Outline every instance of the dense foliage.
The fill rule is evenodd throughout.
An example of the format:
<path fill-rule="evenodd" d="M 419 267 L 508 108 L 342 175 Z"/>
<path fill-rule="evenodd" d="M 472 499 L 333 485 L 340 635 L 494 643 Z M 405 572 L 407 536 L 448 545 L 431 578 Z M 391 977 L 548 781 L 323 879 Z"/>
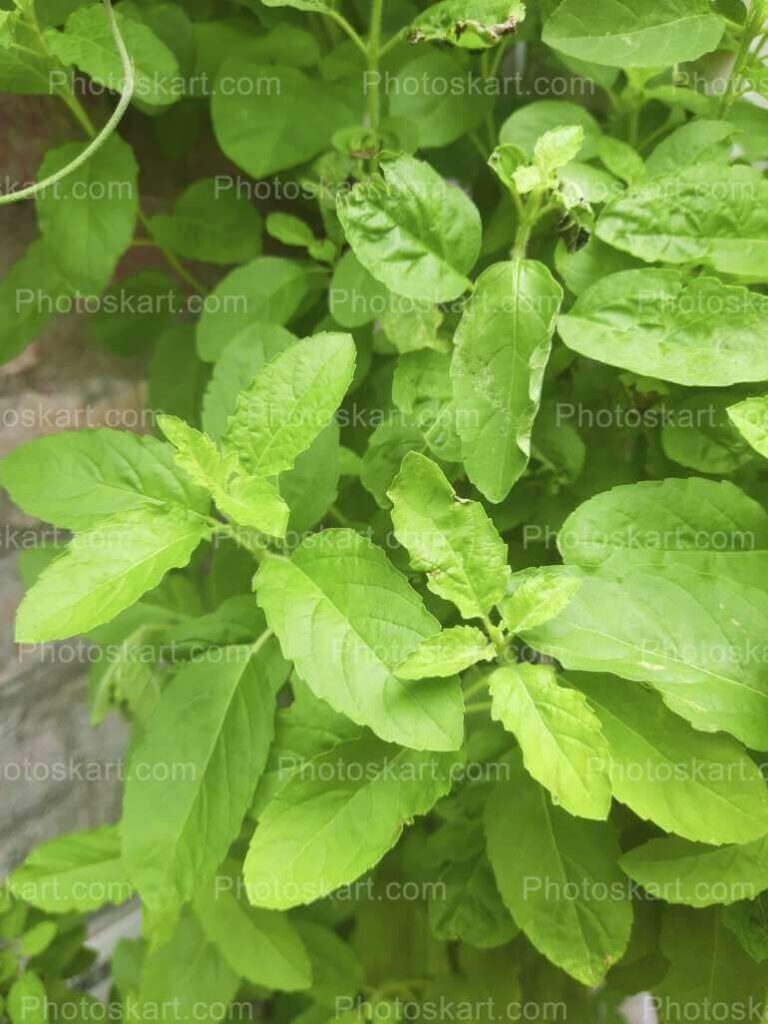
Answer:
<path fill-rule="evenodd" d="M 0 350 L 9 361 L 60 311 L 81 310 L 95 346 L 148 362 L 150 430 L 70 430 L 20 446 L 0 466 L 0 481 L 23 511 L 73 535 L 67 544 L 26 552 L 17 641 L 85 652 L 93 726 L 115 713 L 132 723 L 121 821 L 43 843 L 13 873 L 2 897 L 0 979 L 11 1024 L 64 1020 L 240 1020 L 257 1011 L 275 1023 L 375 1020 L 616 1020 L 627 995 L 650 991 L 661 1022 L 761 1020 L 768 973 L 768 797 L 763 771 L 768 735 L 768 188 L 760 163 L 768 158 L 765 0 L 725 0 L 479 0 L 122 0 L 116 7 L 77 0 L 5 0 L 0 11 L 0 88 L 59 97 L 72 114 L 72 140 L 50 150 L 33 187 L 40 236 L 0 282 Z M 121 941 L 114 953 L 109 1007 L 80 992 L 85 915 L 136 896 L 143 906 L 143 938 Z M 130 275 L 121 260 L 137 247 L 164 261 Z M 156 176 L 179 186 L 160 203 Z"/>

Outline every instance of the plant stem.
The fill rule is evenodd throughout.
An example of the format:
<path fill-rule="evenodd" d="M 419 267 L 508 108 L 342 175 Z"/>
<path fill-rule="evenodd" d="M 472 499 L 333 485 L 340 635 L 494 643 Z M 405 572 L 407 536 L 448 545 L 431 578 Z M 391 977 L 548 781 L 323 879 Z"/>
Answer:
<path fill-rule="evenodd" d="M 368 66 L 371 80 L 368 95 L 368 114 L 369 126 L 374 135 L 378 135 L 380 119 L 379 71 L 381 37 L 381 26 L 384 0 L 373 0 L 371 19 L 367 50 Z"/>
<path fill-rule="evenodd" d="M 738 97 L 737 87 L 741 81 L 743 70 L 749 56 L 752 43 L 761 33 L 765 14 L 762 0 L 754 0 L 752 9 L 744 24 L 739 48 L 728 77 L 727 84 L 720 101 L 716 117 L 722 120 Z"/>
<path fill-rule="evenodd" d="M 465 707 L 465 714 L 474 714 L 489 710 L 492 706 L 491 701 L 484 701 L 466 706 Z"/>
<path fill-rule="evenodd" d="M 405 27 L 394 34 L 379 50 L 379 56 L 382 57 L 392 49 L 392 48 L 407 37 L 408 27 Z"/>
<path fill-rule="evenodd" d="M 464 691 L 464 697 L 465 701 L 488 688 L 488 680 L 487 676 L 485 676 L 478 680 L 477 680 Z"/>
<path fill-rule="evenodd" d="M 492 111 L 490 109 L 485 118 L 484 125 L 486 130 L 489 152 L 494 149 L 496 138 L 496 134 Z M 484 50 L 481 59 L 481 74 L 485 82 L 484 88 L 488 88 L 487 84 L 492 76 L 489 60 L 489 50 Z"/>
<path fill-rule="evenodd" d="M 487 162 L 489 157 L 489 153 L 476 132 L 469 132 L 468 136 L 480 155 L 484 162 Z"/>
<path fill-rule="evenodd" d="M 260 562 L 262 561 L 270 554 L 264 544 L 258 541 L 249 533 L 241 528 L 229 523 L 216 522 L 213 528 L 214 533 L 224 536 L 232 540 L 240 547 L 252 555 Z"/>
<path fill-rule="evenodd" d="M 117 107 L 101 131 L 79 155 L 62 169 L 42 181 L 15 192 L 0 196 L 0 206 L 7 205 L 29 198 L 54 185 L 75 171 L 100 149 L 116 129 L 132 98 L 135 86 L 135 75 L 132 61 L 125 47 L 110 0 L 103 0 L 109 26 L 122 63 L 124 78 L 122 91 Z"/>
<path fill-rule="evenodd" d="M 502 629 L 492 623 L 488 616 L 483 616 L 483 625 L 499 656 L 503 656 L 506 650 L 507 643 Z"/>
<path fill-rule="evenodd" d="M 523 215 L 518 228 L 512 252 L 512 259 L 524 259 L 531 234 L 542 213 L 543 192 L 538 190 L 531 193 L 530 199 L 523 205 Z"/>
<path fill-rule="evenodd" d="M 493 60 L 490 66 L 490 77 L 495 78 L 497 77 L 504 56 L 507 48 L 512 43 L 512 37 L 507 37 L 497 44 L 495 51 Z"/>
<path fill-rule="evenodd" d="M 368 55 L 368 48 L 363 40 L 354 28 L 340 12 L 329 9 L 330 10 L 322 12 L 340 26 L 363 54 Z"/>
<path fill-rule="evenodd" d="M 88 136 L 92 138 L 96 136 L 96 130 L 90 117 L 71 89 L 63 88 L 58 94 Z"/>
<path fill-rule="evenodd" d="M 208 289 L 194 275 L 185 268 L 174 254 L 152 237 L 147 240 L 136 240 L 144 244 L 148 242 L 153 243 L 162 253 L 166 261 L 185 282 L 196 292 L 200 295 L 207 295 Z M 148 218 L 140 208 L 138 214 L 138 221 L 151 236 L 151 230 Z"/>
<path fill-rule="evenodd" d="M 340 526 L 347 528 L 351 528 L 352 525 L 350 521 L 341 511 L 335 503 L 329 508 L 328 513 L 330 517 L 340 524 Z"/>
<path fill-rule="evenodd" d="M 251 656 L 255 655 L 274 635 L 273 631 L 270 629 L 265 629 L 251 646 Z"/>
<path fill-rule="evenodd" d="M 640 119 L 641 103 L 632 107 L 628 112 L 628 142 L 634 148 L 638 148 Z"/>

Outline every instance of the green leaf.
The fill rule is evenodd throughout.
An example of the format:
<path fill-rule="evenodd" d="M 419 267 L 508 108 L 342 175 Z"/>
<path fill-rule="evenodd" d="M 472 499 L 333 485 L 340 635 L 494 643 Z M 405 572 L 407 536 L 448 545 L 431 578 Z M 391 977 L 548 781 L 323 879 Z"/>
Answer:
<path fill-rule="evenodd" d="M 175 461 L 193 480 L 211 492 L 220 511 L 240 525 L 253 527 L 271 536 L 284 537 L 287 527 L 290 510 L 273 484 L 262 477 L 248 476 L 235 452 L 222 453 L 212 439 L 176 417 L 162 415 L 158 417 L 158 427 L 176 448 Z"/>
<path fill-rule="evenodd" d="M 125 431 L 96 429 L 65 432 L 37 439 L 14 450 L 0 464 L 0 481 L 14 500 L 27 514 L 66 529 L 81 530 L 90 528 L 110 516 L 134 510 L 160 508 L 169 503 L 203 514 L 208 511 L 209 497 L 175 465 L 171 447 L 150 436 L 141 436 Z M 45 487 L 41 489 L 40 480 L 45 480 Z"/>
<path fill-rule="evenodd" d="M 486 949 L 506 945 L 520 930 L 502 902 L 486 852 L 481 819 L 473 817 L 468 820 L 449 822 L 432 834 L 432 841 L 440 839 L 442 833 L 446 842 L 444 855 L 439 857 L 442 867 L 438 884 L 429 899 L 428 910 L 429 925 L 433 935 L 443 941 L 461 941 L 477 948 Z"/>
<path fill-rule="evenodd" d="M 730 1016 L 748 1016 L 764 1005 L 765 993 L 765 969 L 748 956 L 724 921 L 724 912 L 717 908 L 699 911 L 686 908 L 665 908 L 661 933 L 661 951 L 670 963 L 670 969 L 656 990 L 656 996 L 667 1020 L 688 1019 L 714 1023 L 724 1010 Z"/>
<path fill-rule="evenodd" d="M 478 948 L 491 948 L 503 945 L 513 938 L 519 929 L 502 902 L 489 863 L 483 853 L 476 857 L 449 865 L 440 876 L 441 893 L 429 902 L 429 916 L 430 926 L 435 937 L 443 941 L 461 941 Z"/>
<path fill-rule="evenodd" d="M 381 423 L 370 436 L 360 467 L 360 483 L 371 494 L 382 509 L 390 509 L 391 503 L 387 493 L 398 473 L 403 459 L 410 451 L 425 453 L 429 448 L 417 424 L 409 417 L 399 417 L 393 421 Z"/>
<path fill-rule="evenodd" d="M 195 425 L 199 423 L 200 404 L 203 390 L 207 383 L 208 369 L 197 356 L 194 338 L 194 325 L 186 323 L 173 326 L 163 331 L 157 339 L 148 367 L 148 388 L 147 403 L 150 408 L 180 417 Z M 179 365 L 184 366 L 184 373 L 179 373 Z"/>
<path fill-rule="evenodd" d="M 766 918 L 766 898 L 761 896 L 752 901 L 742 901 L 723 910 L 722 915 L 723 923 L 737 938 L 743 950 L 757 963 L 764 963 L 768 956 L 768 930 Z"/>
<path fill-rule="evenodd" d="M 546 791 L 531 780 L 516 761 L 507 780 L 497 783 L 485 806 L 485 825 L 489 856 L 502 899 L 533 945 L 546 957 L 584 985 L 598 985 L 610 967 L 620 959 L 628 944 L 632 922 L 631 902 L 618 865 L 619 847 L 612 826 L 606 822 L 592 822 L 577 818 L 550 804 Z"/>
<path fill-rule="evenodd" d="M 584 138 L 578 154 L 583 161 L 595 158 L 597 150 L 597 142 L 601 134 L 600 126 L 593 116 L 582 106 L 568 101 L 552 100 L 541 100 L 522 106 L 507 118 L 500 129 L 499 140 L 501 144 L 515 146 L 524 153 L 529 159 L 533 158 L 536 144 L 540 137 L 549 131 L 561 129 L 565 126 L 577 126 L 583 128 Z"/>
<path fill-rule="evenodd" d="M 666 458 L 696 472 L 711 474 L 730 474 L 749 463 L 757 461 L 754 453 L 729 418 L 728 409 L 740 392 L 728 389 L 693 392 L 684 397 L 669 399 L 667 414 L 662 420 L 661 437 L 661 449 Z"/>
<path fill-rule="evenodd" d="M 126 783 L 121 831 L 124 866 L 146 904 L 156 909 L 177 905 L 194 897 L 211 879 L 239 831 L 264 767 L 273 734 L 275 694 L 258 652 L 258 644 L 221 648 L 205 653 L 179 671 L 170 682 L 131 757 Z"/>
<path fill-rule="evenodd" d="M 534 148 L 534 161 L 546 181 L 555 172 L 577 158 L 584 142 L 584 130 L 579 124 L 552 129 L 546 132 L 537 139 Z"/>
<path fill-rule="evenodd" d="M 555 250 L 554 262 L 558 273 L 569 290 L 578 296 L 605 276 L 621 271 L 641 267 L 640 262 L 627 254 L 610 247 L 592 235 L 585 246 L 572 253 L 561 239 Z"/>
<path fill-rule="evenodd" d="M 453 400 L 453 389 L 450 374 L 451 358 L 449 353 L 426 349 L 405 353 L 399 357 L 392 383 L 392 399 L 403 414 L 413 420 L 433 455 L 442 461 L 455 462 L 460 461 L 461 453 L 456 410 Z"/>
<path fill-rule="evenodd" d="M 294 698 L 289 706 L 278 709 L 275 721 L 275 738 L 270 751 L 267 767 L 259 783 L 250 816 L 257 817 L 277 792 L 302 764 L 342 742 L 359 736 L 361 731 L 353 722 L 333 710 L 329 705 L 315 697 L 306 685 L 294 674 L 290 682 Z"/>
<path fill-rule="evenodd" d="M 226 1017 L 228 1005 L 236 994 L 240 981 L 238 975 L 229 966 L 216 945 L 207 940 L 197 920 L 189 910 L 185 909 L 168 941 L 156 948 L 148 950 L 144 960 L 138 994 L 127 1000 L 126 1011 L 140 1021 L 148 1021 L 159 1012 L 177 1015 L 184 1020 L 199 1019 L 212 1024 Z"/>
<path fill-rule="evenodd" d="M 270 481 L 260 477 L 250 477 L 243 475 L 237 475 L 228 481 L 226 487 L 215 490 L 214 497 L 217 505 L 223 514 L 242 526 L 252 527 L 270 536 L 280 538 L 284 537 L 289 524 L 290 510 L 277 489 Z"/>
<path fill-rule="evenodd" d="M 236 470 L 236 461 L 233 457 L 224 458 L 215 441 L 177 417 L 164 414 L 158 417 L 158 427 L 175 449 L 174 456 L 176 463 L 195 483 L 211 491 L 226 484 L 230 474 Z"/>
<path fill-rule="evenodd" d="M 328 1017 L 328 1010 L 349 1004 L 363 986 L 364 976 L 362 964 L 352 947 L 331 928 L 318 922 L 297 916 L 296 926 L 309 954 L 312 970 L 312 990 L 311 995 L 324 1019 Z"/>
<path fill-rule="evenodd" d="M 66 65 L 73 64 L 97 83 L 115 92 L 121 92 L 124 76 L 122 62 L 102 5 L 95 3 L 75 10 L 68 18 L 63 32 L 52 30 L 45 32 L 45 40 L 49 50 Z M 168 106 L 178 99 L 179 64 L 170 49 L 143 23 L 125 15 L 118 8 L 114 13 L 121 34 L 134 64 L 136 81 L 134 98 L 150 106 Z M 117 136 L 112 136 L 109 142 L 117 141 Z"/>
<path fill-rule="evenodd" d="M 419 149 L 440 148 L 475 130 L 493 108 L 493 97 L 482 89 L 480 82 L 479 96 L 472 92 L 472 73 L 462 61 L 452 52 L 433 52 L 419 57 L 403 65 L 389 86 L 391 115 L 411 122 L 418 131 Z M 436 87 L 436 81 L 444 81 L 449 85 L 444 89 Z"/>
<path fill-rule="evenodd" d="M 261 251 L 261 218 L 252 204 L 235 192 L 219 189 L 216 179 L 208 178 L 196 182 L 183 191 L 176 201 L 172 215 L 157 215 L 149 221 L 150 232 L 159 243 L 179 255 L 189 259 L 221 264 L 245 263 L 257 257 Z M 211 215 L 212 210 L 216 211 L 215 220 Z"/>
<path fill-rule="evenodd" d="M 727 408 L 727 414 L 730 420 L 752 448 L 764 457 L 768 458 L 768 396 L 760 396 L 746 399 Z"/>
<path fill-rule="evenodd" d="M 298 456 L 293 467 L 279 475 L 279 489 L 282 497 L 290 507 L 289 530 L 301 534 L 309 530 L 323 519 L 337 498 L 341 468 L 340 464 L 339 425 L 332 420 L 317 436 L 309 447 Z"/>
<path fill-rule="evenodd" d="M 406 354 L 425 349 L 431 349 L 445 352 L 447 347 L 444 339 L 440 337 L 439 331 L 444 318 L 443 314 L 433 303 L 405 301 L 389 293 L 389 306 L 381 314 L 380 325 L 387 339 L 398 352 Z"/>
<path fill-rule="evenodd" d="M 768 513 L 755 501 L 730 482 L 690 477 L 627 484 L 597 495 L 581 505 L 565 520 L 558 534 L 558 546 L 565 562 L 591 572 L 598 570 L 601 574 L 621 574 L 633 566 L 681 565 L 706 573 L 760 585 L 768 573 Z"/>
<path fill-rule="evenodd" d="M 186 299 L 171 277 L 161 271 L 148 270 L 113 282 L 104 293 L 100 307 L 89 319 L 88 326 L 95 341 L 108 351 L 126 357 L 135 356 L 153 348 L 162 332 L 174 329 L 178 311 L 184 308 Z M 179 376 L 178 365 L 175 372 Z"/>
<path fill-rule="evenodd" d="M 768 841 L 765 837 L 744 845 L 728 845 L 717 848 L 671 836 L 652 840 L 630 850 L 621 857 L 620 864 L 625 873 L 653 896 L 668 903 L 683 904 L 699 908 L 719 904 L 728 904 L 745 899 L 753 899 L 768 888 Z"/>
<path fill-rule="evenodd" d="M 228 420 L 236 408 L 238 395 L 250 385 L 265 363 L 269 362 L 296 341 L 296 337 L 284 328 L 274 324 L 257 321 L 242 330 L 226 345 L 217 359 L 203 400 L 202 423 L 204 429 L 214 440 L 220 440 L 226 430 Z"/>
<path fill-rule="evenodd" d="M 402 155 L 382 162 L 382 173 L 358 184 L 352 190 L 338 195 L 337 212 L 347 238 L 361 264 L 379 281 L 396 294 L 421 301 L 442 302 L 457 298 L 471 286 L 467 277 L 480 253 L 481 227 L 479 214 L 473 203 L 457 186 L 449 184 L 429 165 L 412 157 Z"/>
<path fill-rule="evenodd" d="M 174 506 L 148 507 L 118 513 L 77 535 L 64 552 L 44 570 L 19 607 L 16 623 L 17 643 L 33 643 L 68 638 L 108 622 L 158 583 L 169 569 L 185 567 L 200 542 L 208 536 L 209 530 L 204 518 Z"/>
<path fill-rule="evenodd" d="M 1 12 L 0 17 L 0 88 L 5 93 L 28 95 L 46 95 L 53 92 L 53 82 L 67 78 L 56 58 L 40 51 L 33 28 L 19 17 L 17 12 Z"/>
<path fill-rule="evenodd" d="M 509 631 L 515 633 L 529 629 L 548 621 L 558 615 L 566 607 L 581 584 L 580 578 L 562 570 L 560 566 L 546 568 L 525 570 L 512 575 L 510 583 L 513 591 L 499 605 L 504 624 Z"/>
<path fill-rule="evenodd" d="M 649 177 L 655 177 L 678 173 L 683 169 L 687 169 L 704 162 L 727 164 L 729 157 L 729 142 L 738 129 L 730 122 L 696 118 L 678 128 L 659 143 L 646 160 L 646 167 Z"/>
<path fill-rule="evenodd" d="M 464 618 L 483 618 L 504 594 L 510 574 L 506 547 L 481 504 L 458 497 L 441 469 L 431 460 L 416 452 L 409 452 L 403 460 L 400 471 L 388 492 L 393 504 L 392 519 L 397 540 L 410 552 L 412 567 L 427 574 L 427 586 L 436 594 L 456 604 Z"/>
<path fill-rule="evenodd" d="M 768 254 L 768 183 L 755 168 L 739 165 L 714 171 L 710 164 L 673 175 L 660 177 L 630 190 L 607 205 L 599 219 L 596 230 L 600 239 L 647 262 L 660 261 L 673 264 L 700 264 L 726 274 L 734 274 L 765 279 Z"/>
<path fill-rule="evenodd" d="M 283 7 L 287 6 L 292 8 L 311 13 L 326 13 L 332 9 L 331 0 L 260 0 L 268 7 Z"/>
<path fill-rule="evenodd" d="M 197 894 L 194 901 L 194 910 L 208 939 L 213 942 L 236 973 L 253 984 L 288 992 L 309 988 L 312 983 L 312 973 L 307 951 L 297 929 L 286 915 L 250 906 L 239 890 L 239 879 L 228 873 L 217 875 L 214 885 Z"/>
<path fill-rule="evenodd" d="M 73 912 L 88 913 L 99 909 L 106 904 L 121 904 L 132 896 L 133 890 L 121 862 L 119 833 L 115 826 L 103 826 L 92 831 L 67 834 L 48 841 L 35 848 L 22 864 L 14 870 L 9 880 L 10 890 L 20 899 L 48 913 L 59 914 Z"/>
<path fill-rule="evenodd" d="M 492 661 L 496 655 L 495 648 L 482 631 L 472 626 L 454 626 L 424 640 L 396 669 L 397 676 L 402 679 L 420 679 L 430 677 L 447 677 L 463 671 L 479 661 Z"/>
<path fill-rule="evenodd" d="M 666 830 L 691 840 L 714 844 L 750 842 L 768 832 L 768 790 L 758 767 L 731 737 L 699 732 L 666 708 L 658 696 L 633 684 L 619 684 L 609 676 L 572 676 L 572 683 L 585 694 L 600 722 L 610 750 L 610 774 L 614 797 L 626 804 L 641 818 L 650 819 Z"/>
<path fill-rule="evenodd" d="M 277 794 L 263 812 L 246 857 L 244 872 L 248 895 L 253 905 L 276 909 L 285 909 L 314 901 L 356 879 L 377 863 L 398 840 L 405 822 L 428 811 L 450 789 L 452 769 L 456 763 L 454 755 L 422 753 L 387 744 L 369 735 L 340 745 L 304 765 Z"/>
<path fill-rule="evenodd" d="M 43 239 L 38 239 L 30 245 L 20 259 L 13 263 L 0 280 L 0 359 L 3 363 L 10 362 L 31 342 L 39 337 L 44 327 L 59 308 L 68 311 L 72 308 L 74 287 L 67 276 L 66 268 L 61 269 L 55 253 Z M 45 294 L 41 292 L 40 284 L 45 281 Z M 0 49 L 0 62 L 4 52 Z"/>
<path fill-rule="evenodd" d="M 260 370 L 251 386 L 240 395 L 222 440 L 225 447 L 234 450 L 249 471 L 266 477 L 290 468 L 298 456 L 307 449 L 330 420 L 341 402 L 352 380 L 356 355 L 354 343 L 349 334 L 321 333 L 293 345 Z"/>
<path fill-rule="evenodd" d="M 607 171 L 584 162 L 574 161 L 559 169 L 550 186 L 554 188 L 556 184 L 560 186 L 554 197 L 567 210 L 574 209 L 584 217 L 588 205 L 600 206 L 616 196 L 623 194 L 624 188 L 620 181 Z M 597 139 L 598 147 L 601 139 Z"/>
<path fill-rule="evenodd" d="M 394 670 L 425 638 L 439 631 L 437 622 L 424 608 L 421 599 L 389 561 L 383 551 L 351 530 L 328 530 L 304 539 L 290 560 L 268 559 L 261 567 L 253 583 L 269 624 L 280 640 L 284 655 L 292 661 L 315 695 L 359 724 L 368 726 L 383 739 L 419 749 L 456 750 L 461 742 L 463 722 L 461 693 L 456 679 L 410 682 L 398 680 Z"/>
<path fill-rule="evenodd" d="M 29 958 L 40 956 L 50 945 L 57 933 L 57 924 L 52 921 L 40 921 L 21 936 L 19 940 L 19 949 L 24 957 Z"/>
<path fill-rule="evenodd" d="M 585 356 L 647 376 L 691 386 L 715 386 L 768 379 L 768 298 L 739 286 L 725 285 L 713 277 L 691 277 L 675 269 L 642 269 L 613 274 L 593 284 L 558 322 L 558 332 L 567 346 Z"/>
<path fill-rule="evenodd" d="M 473 49 L 489 48 L 516 31 L 518 24 L 524 19 L 526 11 L 522 0 L 443 0 L 431 6 L 412 23 L 408 38 L 410 43 L 431 42 L 448 42 L 460 47 Z"/>
<path fill-rule="evenodd" d="M 316 240 L 312 229 L 298 217 L 280 212 L 274 212 L 267 215 L 266 228 L 268 234 L 285 245 L 306 248 L 314 244 Z"/>
<path fill-rule="evenodd" d="M 131 244 L 138 210 L 138 167 L 131 147 L 115 134 L 94 155 L 55 186 L 36 194 L 38 221 L 50 255 L 57 263 L 60 274 L 76 288 L 88 295 L 99 294 L 109 282 L 120 259 Z M 48 152 L 38 171 L 38 180 L 44 179 L 63 168 L 79 155 L 85 146 L 80 143 L 69 143 Z"/>
<path fill-rule="evenodd" d="M 604 135 L 598 141 L 598 155 L 601 161 L 612 174 L 631 185 L 644 181 L 648 175 L 643 159 L 632 146 L 610 136 Z"/>
<path fill-rule="evenodd" d="M 357 98 L 351 100 L 347 90 L 339 90 L 334 84 L 311 78 L 296 68 L 254 63 L 237 56 L 230 56 L 223 63 L 213 91 L 211 113 L 217 141 L 227 157 L 254 178 L 261 179 L 310 160 L 328 146 L 335 130 L 357 123 Z"/>
<path fill-rule="evenodd" d="M 200 359 L 215 362 L 227 346 L 243 332 L 252 329 L 256 320 L 276 325 L 284 325 L 294 314 L 308 291 L 308 283 L 304 268 L 290 260 L 270 256 L 258 258 L 247 264 L 234 270 L 219 283 L 209 297 L 197 326 L 197 346 Z"/>
<path fill-rule="evenodd" d="M 713 13 L 707 0 L 667 0 L 649 5 L 641 0 L 630 0 L 617 6 L 609 0 L 598 0 L 587 8 L 578 0 L 564 0 L 545 24 L 542 39 L 549 46 L 567 55 L 598 64 L 620 67 L 661 67 L 695 60 L 717 48 L 725 26 L 723 19 Z"/>
<path fill-rule="evenodd" d="M 332 316 L 340 326 L 347 328 L 360 327 L 375 320 L 385 313 L 389 305 L 390 297 L 387 289 L 376 280 L 360 263 L 352 250 L 347 250 L 336 265 L 328 294 L 329 308 Z"/>
<path fill-rule="evenodd" d="M 544 375 L 550 351 L 555 321 L 563 292 L 545 266 L 535 261 L 521 260 L 494 264 L 480 276 L 457 330 L 451 371 L 465 468 L 470 479 L 491 502 L 501 502 L 525 470 L 529 457 L 531 430 L 538 409 Z"/>
<path fill-rule="evenodd" d="M 685 566 L 672 565 L 647 571 L 638 567 L 617 578 L 586 576 L 573 599 L 558 617 L 525 633 L 524 640 L 534 648 L 556 658 L 568 669 L 605 672 L 648 683 L 661 693 L 668 707 L 703 731 L 725 730 L 755 749 L 768 749 L 768 682 L 762 650 L 765 618 L 768 614 L 768 596 L 764 589 L 701 573 Z"/>
<path fill-rule="evenodd" d="M 551 793 L 553 802 L 572 815 L 599 820 L 607 818 L 611 807 L 611 788 L 608 771 L 610 760 L 608 746 L 601 730 L 601 724 L 583 695 L 559 684 L 554 670 L 548 665 L 521 664 L 497 668 L 490 677 L 491 717 L 516 737 L 520 745 L 526 770 Z"/>
<path fill-rule="evenodd" d="M 37 974 L 33 971 L 27 969 L 13 982 L 7 995 L 7 1012 L 12 1024 L 45 1024 L 48 1017 L 48 1000 L 45 987 Z"/>

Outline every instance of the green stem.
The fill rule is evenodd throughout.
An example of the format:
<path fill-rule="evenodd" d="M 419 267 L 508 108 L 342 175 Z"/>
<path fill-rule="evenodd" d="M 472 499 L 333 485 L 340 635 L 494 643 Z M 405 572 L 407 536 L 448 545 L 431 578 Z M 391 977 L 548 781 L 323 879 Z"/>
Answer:
<path fill-rule="evenodd" d="M 533 191 L 529 200 L 523 207 L 523 215 L 517 231 L 512 254 L 512 259 L 525 259 L 527 248 L 531 234 L 536 224 L 542 215 L 542 206 L 544 195 L 542 191 Z"/>
<path fill-rule="evenodd" d="M 478 151 L 484 162 L 487 162 L 489 157 L 489 153 L 476 132 L 469 132 L 468 137 Z"/>
<path fill-rule="evenodd" d="M 641 105 L 636 105 L 631 108 L 628 113 L 628 142 L 635 150 L 638 146 L 639 135 L 640 115 Z"/>
<path fill-rule="evenodd" d="M 716 115 L 718 119 L 724 119 L 730 108 L 738 97 L 737 87 L 742 78 L 744 67 L 749 57 L 752 43 L 759 35 L 762 29 L 764 17 L 763 3 L 756 0 L 744 25 L 739 48 L 728 78 L 727 84 L 720 101 Z"/>
<path fill-rule="evenodd" d="M 266 629 L 251 646 L 251 656 L 255 655 L 274 635 L 273 631 L 270 629 Z"/>
<path fill-rule="evenodd" d="M 490 67 L 490 77 L 495 78 L 497 77 L 506 50 L 512 41 L 512 37 L 508 36 L 498 44 L 495 51 L 493 60 Z"/>
<path fill-rule="evenodd" d="M 487 675 L 481 678 L 482 679 L 477 680 L 464 691 L 464 699 L 467 701 L 478 693 L 487 689 L 489 684 Z"/>
<path fill-rule="evenodd" d="M 341 27 L 362 53 L 368 55 L 368 50 L 364 41 L 354 28 L 340 12 L 330 9 L 323 13 Z"/>
<path fill-rule="evenodd" d="M 673 109 L 670 113 L 661 126 L 652 132 L 639 144 L 638 148 L 640 152 L 646 152 L 655 141 L 663 135 L 674 125 L 675 119 L 675 113 Z"/>
<path fill-rule="evenodd" d="M 353 523 L 342 513 L 338 506 L 334 504 L 329 508 L 328 512 L 329 516 L 339 523 L 340 526 L 347 528 L 351 528 Z"/>
<path fill-rule="evenodd" d="M 166 261 L 185 282 L 196 292 L 200 295 L 207 295 L 208 289 L 194 275 L 185 268 L 173 253 L 154 238 L 146 240 L 141 239 L 133 242 L 142 244 L 153 243 L 162 253 Z M 140 208 L 138 215 L 139 222 L 151 236 L 150 222 L 144 212 Z"/>
<path fill-rule="evenodd" d="M 380 117 L 379 68 L 381 40 L 381 26 L 384 0 L 373 0 L 372 6 L 371 21 L 367 49 L 368 69 L 370 73 L 371 82 L 368 93 L 368 114 L 369 126 L 375 136 L 378 136 Z"/>
<path fill-rule="evenodd" d="M 484 701 L 466 706 L 465 707 L 465 714 L 474 714 L 483 712 L 491 709 L 491 701 Z"/>
<path fill-rule="evenodd" d="M 114 41 L 121 59 L 124 76 L 123 86 L 119 102 L 114 112 L 99 134 L 94 138 L 76 158 L 60 170 L 42 181 L 10 194 L 0 196 L 0 206 L 31 198 L 40 192 L 51 187 L 75 171 L 100 149 L 116 129 L 132 98 L 135 86 L 135 75 L 133 65 L 121 35 L 110 0 L 103 0 L 107 19 Z"/>
<path fill-rule="evenodd" d="M 223 523 L 216 521 L 213 527 L 213 532 L 232 540 L 240 547 L 252 555 L 261 563 L 270 553 L 264 544 L 259 541 L 249 532 L 230 523 Z"/>
<path fill-rule="evenodd" d="M 493 624 L 487 616 L 483 616 L 483 625 L 497 652 L 500 657 L 505 654 L 507 645 L 506 639 L 504 633 L 500 627 Z"/>
<path fill-rule="evenodd" d="M 380 48 L 379 53 L 380 58 L 386 55 L 393 47 L 406 38 L 408 30 L 407 26 L 397 32 Z"/>
<path fill-rule="evenodd" d="M 90 117 L 82 105 L 71 90 L 63 88 L 58 94 L 83 129 L 87 136 L 94 138 L 97 133 L 94 125 Z"/>
<path fill-rule="evenodd" d="M 496 134 L 492 111 L 490 109 L 484 120 L 484 125 L 486 132 L 489 152 L 494 149 L 496 138 Z M 492 75 L 490 68 L 489 55 L 489 50 L 484 50 L 481 59 L 481 74 L 486 83 L 489 81 Z"/>

